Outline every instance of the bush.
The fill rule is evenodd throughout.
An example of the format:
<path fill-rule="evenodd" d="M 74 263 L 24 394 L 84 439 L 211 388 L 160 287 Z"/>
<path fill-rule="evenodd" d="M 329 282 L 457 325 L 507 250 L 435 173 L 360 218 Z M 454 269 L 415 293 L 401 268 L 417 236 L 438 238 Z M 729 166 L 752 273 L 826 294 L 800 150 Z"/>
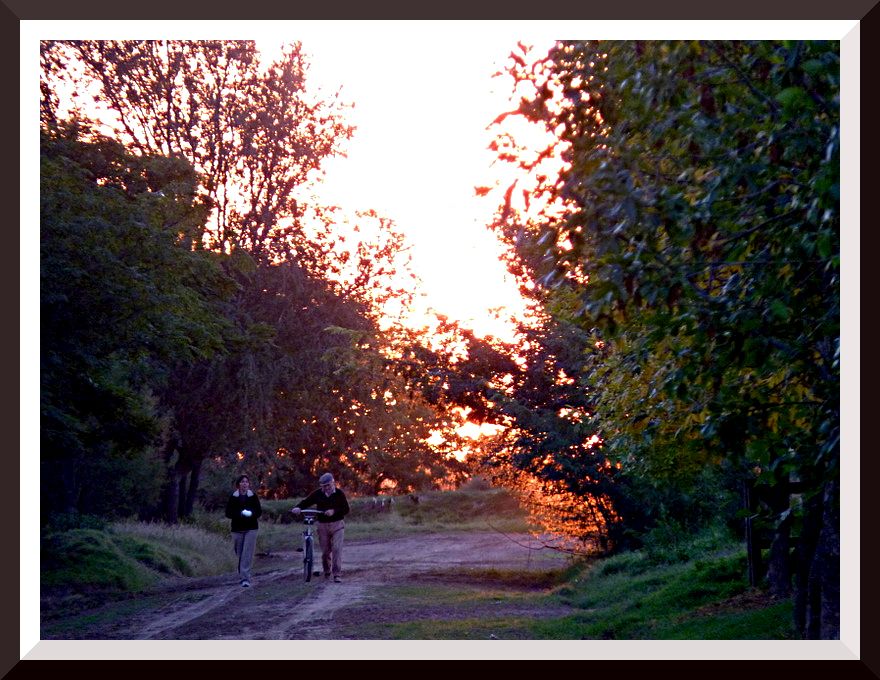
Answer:
<path fill-rule="evenodd" d="M 669 564 L 688 561 L 708 552 L 735 546 L 735 539 L 724 524 L 718 523 L 706 527 L 696 532 L 690 530 L 682 523 L 672 520 L 666 520 L 647 533 L 642 538 L 643 549 L 646 559 L 655 564 Z"/>

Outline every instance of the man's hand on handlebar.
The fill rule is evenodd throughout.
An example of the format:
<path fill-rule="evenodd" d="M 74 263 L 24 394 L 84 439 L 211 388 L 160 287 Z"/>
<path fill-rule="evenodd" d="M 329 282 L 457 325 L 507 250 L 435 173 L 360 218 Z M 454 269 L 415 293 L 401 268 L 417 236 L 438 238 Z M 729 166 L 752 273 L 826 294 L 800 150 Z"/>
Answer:
<path fill-rule="evenodd" d="M 298 507 L 294 507 L 289 511 L 296 516 L 303 515 L 311 516 L 320 515 L 325 515 L 325 514 L 329 516 L 333 514 L 333 510 L 322 511 L 314 509 L 306 509 L 304 510 Z"/>

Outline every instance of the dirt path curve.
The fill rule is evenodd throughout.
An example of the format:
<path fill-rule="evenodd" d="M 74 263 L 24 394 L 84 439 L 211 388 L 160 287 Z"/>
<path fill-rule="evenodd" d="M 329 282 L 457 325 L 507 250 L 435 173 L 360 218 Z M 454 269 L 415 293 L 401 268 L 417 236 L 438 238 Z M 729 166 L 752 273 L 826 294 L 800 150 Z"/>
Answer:
<path fill-rule="evenodd" d="M 317 577 L 304 584 L 301 574 L 301 553 L 291 552 L 258 557 L 252 589 L 241 589 L 234 575 L 166 583 L 159 591 L 151 593 L 151 605 L 101 630 L 83 631 L 88 637 L 126 639 L 329 639 L 335 637 L 334 617 L 346 609 L 345 621 L 350 623 L 358 606 L 371 598 L 377 588 L 410 582 L 420 574 L 441 572 L 454 584 L 456 572 L 475 568 L 524 571 L 545 571 L 564 567 L 567 558 L 564 554 L 544 548 L 539 540 L 522 533 L 509 536 L 497 532 L 422 534 L 381 541 L 347 541 L 345 548 L 344 579 L 340 584 Z"/>

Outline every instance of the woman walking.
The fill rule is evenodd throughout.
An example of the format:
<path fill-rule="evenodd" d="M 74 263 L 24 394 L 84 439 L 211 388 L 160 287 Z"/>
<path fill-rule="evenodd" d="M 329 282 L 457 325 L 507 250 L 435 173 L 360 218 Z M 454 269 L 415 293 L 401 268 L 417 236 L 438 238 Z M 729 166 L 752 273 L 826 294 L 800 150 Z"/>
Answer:
<path fill-rule="evenodd" d="M 245 474 L 236 479 L 236 488 L 230 496 L 226 505 L 225 516 L 231 520 L 231 529 L 234 541 L 235 552 L 238 557 L 238 571 L 241 587 L 250 588 L 250 573 L 255 549 L 258 527 L 258 519 L 262 513 L 259 497 L 250 489 L 249 479 Z"/>

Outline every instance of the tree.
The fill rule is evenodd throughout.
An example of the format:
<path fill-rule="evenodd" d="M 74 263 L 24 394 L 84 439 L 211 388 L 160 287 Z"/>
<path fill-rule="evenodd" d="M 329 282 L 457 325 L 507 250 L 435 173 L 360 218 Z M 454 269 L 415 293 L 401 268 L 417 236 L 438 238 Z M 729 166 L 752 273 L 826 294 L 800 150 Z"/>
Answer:
<path fill-rule="evenodd" d="M 173 364 L 212 356 L 222 350 L 223 318 L 216 314 L 215 301 L 228 292 L 228 282 L 211 254 L 186 248 L 187 238 L 206 216 L 195 196 L 195 174 L 187 163 L 156 156 L 131 156 L 119 143 L 91 132 L 74 123 L 41 136 L 41 237 L 40 288 L 41 320 L 41 447 L 45 481 L 54 491 L 45 495 L 47 511 L 142 512 L 153 498 L 157 448 L 168 424 L 158 399 Z M 146 487 L 138 490 L 131 486 L 140 480 Z"/>
<path fill-rule="evenodd" d="M 791 586 L 793 561 L 797 628 L 804 637 L 835 637 L 838 632 L 839 304 L 839 56 L 836 42 L 578 42 L 560 42 L 534 70 L 515 68 L 518 81 L 533 83 L 533 94 L 524 98 L 518 112 L 557 134 L 561 171 L 535 187 L 535 193 L 560 211 L 552 217 L 517 225 L 515 216 L 497 227 L 510 240 L 518 232 L 525 251 L 542 250 L 545 268 L 535 280 L 542 288 L 575 290 L 579 297 L 578 324 L 607 347 L 608 357 L 599 357 L 587 373 L 608 455 L 630 473 L 654 480 L 696 476 L 709 465 L 728 466 L 759 502 L 751 505 L 749 522 L 772 533 L 769 575 L 772 591 L 785 596 Z"/>
<path fill-rule="evenodd" d="M 312 98 L 306 88 L 307 63 L 298 43 L 288 46 L 278 61 L 263 69 L 253 41 L 46 41 L 41 43 L 43 124 L 52 127 L 58 119 L 57 89 L 64 87 L 80 93 L 93 93 L 89 110 L 99 107 L 105 111 L 104 122 L 116 130 L 121 142 L 137 152 L 185 158 L 200 172 L 202 197 L 214 207 L 205 237 L 207 246 L 226 253 L 237 246 L 269 256 L 271 243 L 280 239 L 290 244 L 302 262 L 321 268 L 320 252 L 332 244 L 321 241 L 321 233 L 304 234 L 307 214 L 322 212 L 302 190 L 316 174 L 325 158 L 339 152 L 341 142 L 350 137 L 353 129 L 341 122 L 341 104 Z"/>
<path fill-rule="evenodd" d="M 377 325 L 380 315 L 391 306 L 406 307 L 410 294 L 405 288 L 405 244 L 390 222 L 368 211 L 343 235 L 337 211 L 313 203 L 306 190 L 325 158 L 337 152 L 353 130 L 342 122 L 338 103 L 315 100 L 305 88 L 307 64 L 298 44 L 287 47 L 279 61 L 263 69 L 252 41 L 48 41 L 43 43 L 42 120 L 48 130 L 61 125 L 57 89 L 69 84 L 79 92 L 93 92 L 105 120 L 133 152 L 188 159 L 200 174 L 198 198 L 208 220 L 190 234 L 192 249 L 210 248 L 235 286 L 230 296 L 218 302 L 218 314 L 228 321 L 223 354 L 175 363 L 159 400 L 170 421 L 162 452 L 168 472 L 163 515 L 171 521 L 190 512 L 197 495 L 202 461 L 209 457 L 235 465 L 242 461 L 258 462 L 266 488 L 283 494 L 323 466 L 339 466 L 339 474 L 374 492 L 384 483 L 407 489 L 445 479 L 450 462 L 436 456 L 423 444 L 436 414 L 416 396 L 396 396 L 401 382 Z"/>

